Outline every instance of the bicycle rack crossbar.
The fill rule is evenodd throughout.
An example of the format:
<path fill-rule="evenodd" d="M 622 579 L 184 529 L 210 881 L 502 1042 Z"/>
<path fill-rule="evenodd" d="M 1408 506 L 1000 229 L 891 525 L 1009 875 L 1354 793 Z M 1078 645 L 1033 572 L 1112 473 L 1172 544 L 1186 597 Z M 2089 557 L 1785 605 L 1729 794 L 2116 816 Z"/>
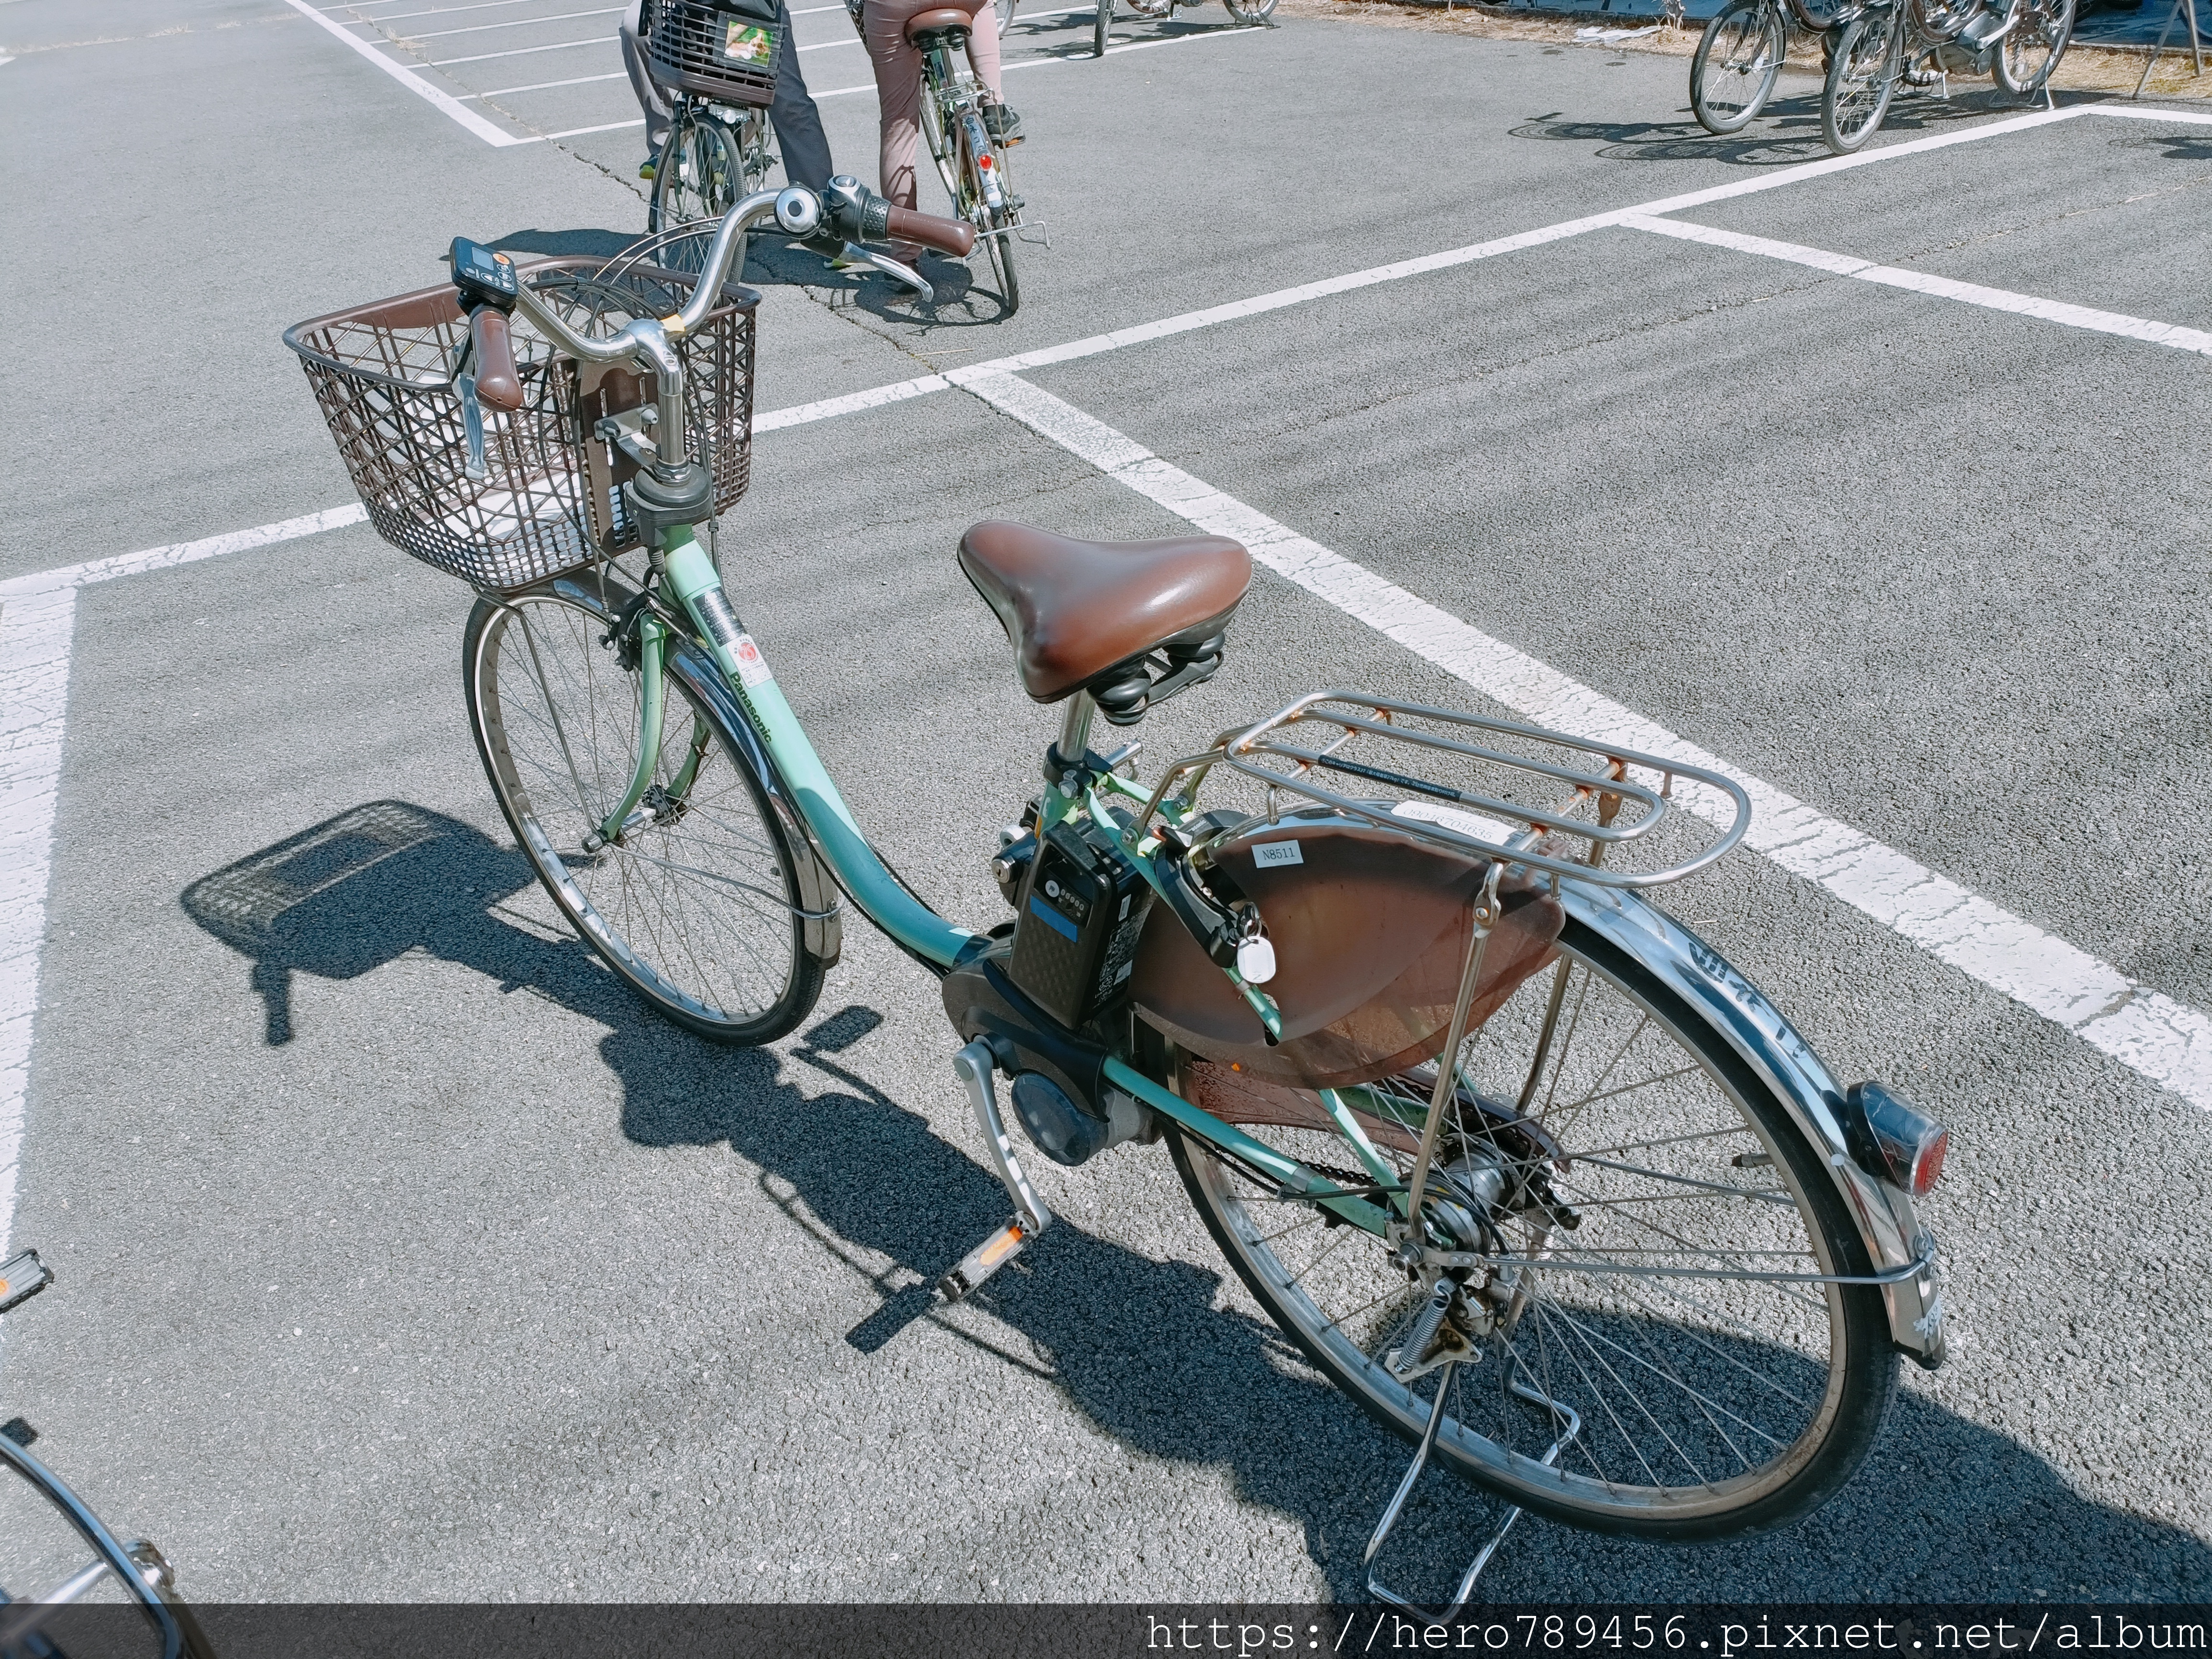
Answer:
<path fill-rule="evenodd" d="M 1176 762 L 1159 781 L 1139 822 L 1147 827 L 1186 778 L 1178 811 L 1187 811 L 1206 775 L 1219 765 L 1265 787 L 1273 817 L 1278 795 L 1293 795 L 1454 851 L 1488 860 L 1505 850 L 1512 862 L 1559 877 L 1606 887 L 1642 889 L 1670 883 L 1714 863 L 1741 841 L 1750 824 L 1749 797 L 1734 780 L 1708 768 L 1543 728 L 1346 690 L 1310 692 L 1253 726 L 1223 733 L 1210 750 Z M 1650 840 L 1681 804 L 1676 786 L 1686 781 L 1711 797 L 1693 813 L 1717 832 L 1693 854 L 1655 869 L 1607 868 L 1601 861 L 1609 851 Z M 1334 773 L 1495 819 L 1498 830 L 1407 813 L 1405 803 L 1354 799 L 1316 781 L 1323 773 Z M 1566 795 L 1549 806 L 1511 801 L 1489 788 L 1460 787 L 1421 775 L 1447 763 L 1485 768 Z M 1485 737 L 1545 745 L 1566 753 L 1559 760 L 1516 753 L 1478 739 Z M 1395 749 L 1389 766 L 1345 753 L 1355 743 Z M 1296 741 L 1308 730 L 1328 734 L 1319 742 Z M 1656 785 L 1638 781 L 1636 773 L 1656 775 Z"/>

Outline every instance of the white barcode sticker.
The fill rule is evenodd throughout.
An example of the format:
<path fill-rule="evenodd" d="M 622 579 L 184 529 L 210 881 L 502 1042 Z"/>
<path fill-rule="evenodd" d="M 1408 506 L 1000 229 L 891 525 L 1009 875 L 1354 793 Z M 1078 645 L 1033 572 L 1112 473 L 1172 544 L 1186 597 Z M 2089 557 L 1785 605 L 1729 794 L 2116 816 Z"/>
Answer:
<path fill-rule="evenodd" d="M 1298 842 L 1295 839 L 1257 844 L 1252 848 L 1255 865 L 1264 867 L 1300 866 L 1304 861 Z"/>
<path fill-rule="evenodd" d="M 748 687 L 756 687 L 772 682 L 773 675 L 757 644 L 749 634 L 739 634 L 732 649 L 742 683 Z"/>

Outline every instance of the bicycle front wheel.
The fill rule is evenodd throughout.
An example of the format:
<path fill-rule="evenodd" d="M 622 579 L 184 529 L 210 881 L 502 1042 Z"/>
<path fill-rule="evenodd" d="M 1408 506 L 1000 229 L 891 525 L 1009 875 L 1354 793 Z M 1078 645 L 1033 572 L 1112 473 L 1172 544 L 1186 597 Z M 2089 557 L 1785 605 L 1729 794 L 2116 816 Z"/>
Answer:
<path fill-rule="evenodd" d="M 1265 23 L 1276 8 L 1279 0 L 1224 0 L 1224 7 L 1234 20 L 1248 26 L 1257 26 Z"/>
<path fill-rule="evenodd" d="M 1869 1273 L 1865 1251 L 1818 1151 L 1718 1033 L 1619 949 L 1570 920 L 1554 969 L 1530 979 L 1469 1042 L 1428 1189 L 1456 1193 L 1481 1254 L 1521 1264 L 1470 1277 L 1467 1298 L 1488 1309 L 1489 1330 L 1468 1333 L 1477 1359 L 1401 1382 L 1389 1364 L 1427 1300 L 1378 1237 L 1302 1205 L 1188 1132 L 1170 1130 L 1174 1158 L 1202 1218 L 1256 1299 L 1321 1371 L 1385 1425 L 1412 1440 L 1443 1409 L 1433 1454 L 1487 1491 L 1554 1519 L 1595 1530 L 1680 1542 L 1764 1530 L 1802 1515 L 1841 1489 L 1872 1442 L 1895 1386 L 1896 1358 L 1878 1288 L 1817 1281 Z M 1252 1082 L 1186 1060 L 1185 1094 L 1341 1185 L 1369 1182 L 1314 1096 Z M 1405 1186 L 1434 1073 L 1342 1093 Z M 1519 1193 L 1476 1221 L 1480 1193 Z M 1577 1418 L 1579 1430 L 1547 1467 L 1546 1455 Z"/>
<path fill-rule="evenodd" d="M 1094 19 L 1094 57 L 1103 57 L 1107 51 L 1113 12 L 1112 0 L 1097 0 Z"/>
<path fill-rule="evenodd" d="M 2028 97 L 2042 92 L 2069 44 L 2076 14 L 2076 0 L 2015 0 L 2022 9 L 2017 22 L 2002 43 L 1994 66 L 1995 79 L 2002 88 L 2017 96 Z"/>
<path fill-rule="evenodd" d="M 742 163 L 737 147 L 720 124 L 685 107 L 678 112 L 657 166 L 648 212 L 648 232 L 655 234 L 720 218 L 738 198 Z M 655 261 L 672 270 L 696 271 L 702 266 L 709 239 L 701 236 L 673 241 L 655 256 Z M 731 268 L 734 276 L 742 276 L 744 248 Z"/>
<path fill-rule="evenodd" d="M 611 583 L 599 595 L 568 582 L 501 602 L 480 599 L 469 621 L 464 671 L 472 729 L 493 790 L 521 848 L 558 908 L 583 938 L 639 995 L 670 1020 L 719 1042 L 751 1046 L 788 1033 L 812 1008 L 824 977 L 820 962 L 805 951 L 793 852 L 761 785 L 720 717 L 666 675 L 667 703 L 650 785 L 632 823 L 611 843 L 596 845 L 598 827 L 624 797 L 632 779 L 641 729 L 641 676 L 600 642 L 630 593 Z"/>
<path fill-rule="evenodd" d="M 1904 23 L 1897 3 L 1867 11 L 1845 27 L 1830 58 L 1822 98 L 1822 129 L 1825 140 L 1834 154 L 1849 154 L 1862 147 L 1881 126 L 1893 94 L 1899 74 L 1899 47 Z"/>
<path fill-rule="evenodd" d="M 1723 136 L 1740 131 L 1757 116 L 1771 94 L 1787 50 L 1787 26 L 1779 10 L 1767 0 L 1731 0 L 1706 26 L 1693 57 L 1690 76 L 1693 112 L 1707 131 Z"/>

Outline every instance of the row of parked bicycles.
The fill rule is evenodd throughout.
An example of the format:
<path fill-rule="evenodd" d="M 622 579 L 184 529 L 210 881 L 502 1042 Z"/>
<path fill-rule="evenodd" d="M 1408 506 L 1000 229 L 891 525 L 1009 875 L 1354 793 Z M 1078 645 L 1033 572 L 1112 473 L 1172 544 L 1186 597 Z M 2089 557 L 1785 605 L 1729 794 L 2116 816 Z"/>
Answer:
<path fill-rule="evenodd" d="M 1880 129 L 1899 88 L 1947 88 L 1949 75 L 1991 75 L 1997 87 L 2023 99 L 2043 94 L 2072 37 L 2077 0 L 1728 0 L 1706 26 L 1692 59 L 1690 82 L 1693 111 L 1704 128 L 1718 136 L 1741 131 L 1766 106 L 1785 62 L 1793 28 L 1820 37 L 1825 76 L 1821 103 L 1821 134 L 1831 149 L 1839 155 L 1856 152 Z"/>

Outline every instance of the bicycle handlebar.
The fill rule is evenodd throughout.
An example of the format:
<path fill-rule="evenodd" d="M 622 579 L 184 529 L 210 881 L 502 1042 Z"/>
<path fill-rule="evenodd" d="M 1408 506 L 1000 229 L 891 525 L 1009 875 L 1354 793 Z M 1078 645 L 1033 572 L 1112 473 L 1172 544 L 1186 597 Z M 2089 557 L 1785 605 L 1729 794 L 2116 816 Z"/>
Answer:
<path fill-rule="evenodd" d="M 522 280 L 513 302 L 550 340 L 580 360 L 597 363 L 635 362 L 656 374 L 660 393 L 659 445 L 663 461 L 672 465 L 684 462 L 684 419 L 682 362 L 671 343 L 694 331 L 720 301 L 722 289 L 753 226 L 771 215 L 787 234 L 812 240 L 823 236 L 863 243 L 894 234 L 963 257 L 974 246 L 975 233 L 966 223 L 895 207 L 848 175 L 838 175 L 821 194 L 799 185 L 750 194 L 733 204 L 717 227 L 690 298 L 679 310 L 665 319 L 635 319 L 613 335 L 596 339 L 579 333 Z M 472 314 L 471 326 L 479 366 L 476 395 L 496 409 L 520 408 L 521 392 L 502 316 L 479 330 L 478 319 L 495 308 L 484 306 Z"/>
<path fill-rule="evenodd" d="M 939 250 L 957 258 L 964 258 L 975 246 L 975 237 L 974 228 L 963 221 L 951 219 L 889 205 L 884 228 L 890 235 Z"/>

